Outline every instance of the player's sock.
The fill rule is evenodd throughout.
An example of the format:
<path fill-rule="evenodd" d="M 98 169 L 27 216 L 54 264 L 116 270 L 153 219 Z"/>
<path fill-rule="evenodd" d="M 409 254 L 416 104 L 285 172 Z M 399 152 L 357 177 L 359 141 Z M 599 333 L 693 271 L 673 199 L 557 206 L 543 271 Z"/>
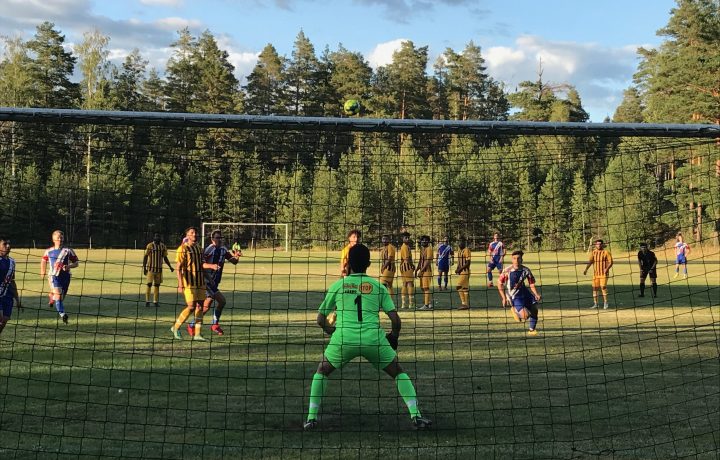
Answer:
<path fill-rule="evenodd" d="M 442 276 L 440 275 L 439 274 L 437 278 L 438 288 L 441 288 L 442 286 Z"/>
<path fill-rule="evenodd" d="M 641 282 L 640 285 L 640 295 L 641 297 L 644 296 L 645 287 L 645 283 L 643 282 Z"/>
<path fill-rule="evenodd" d="M 63 300 L 59 299 L 56 299 L 54 303 L 56 310 L 61 316 L 64 314 L 64 307 Z"/>
<path fill-rule="evenodd" d="M 177 318 L 176 323 L 175 321 L 174 327 L 175 329 L 179 329 L 182 324 L 186 321 L 189 316 L 191 312 L 191 309 L 186 308 L 181 311 L 181 312 Z"/>
<path fill-rule="evenodd" d="M 657 283 L 653 282 L 651 286 L 652 288 L 653 293 L 653 297 L 657 297 Z"/>
<path fill-rule="evenodd" d="M 418 408 L 417 397 L 414 385 L 409 377 L 405 372 L 397 375 L 396 379 L 397 388 L 406 405 L 408 408 L 411 417 L 422 416 Z"/>
<path fill-rule="evenodd" d="M 447 289 L 448 281 L 448 277 L 446 274 L 444 277 L 444 289 L 448 290 Z"/>
<path fill-rule="evenodd" d="M 312 420 L 317 419 L 317 415 L 319 411 L 322 398 L 325 392 L 327 385 L 327 377 L 319 373 L 314 373 L 313 380 L 311 385 L 310 394 L 309 406 L 307 420 Z"/>
<path fill-rule="evenodd" d="M 194 336 L 196 337 L 201 336 L 201 332 L 202 322 L 200 321 L 197 322 L 196 321 L 193 327 L 194 329 Z"/>
<path fill-rule="evenodd" d="M 490 284 L 493 280 L 493 276 L 491 271 L 487 272 L 488 283 L 489 282 Z"/>
<path fill-rule="evenodd" d="M 159 301 L 159 286 L 154 286 L 154 290 L 153 295 L 154 303 L 158 303 Z"/>
<path fill-rule="evenodd" d="M 150 302 L 150 295 L 151 287 L 149 284 L 146 288 L 145 298 L 146 302 Z"/>
<path fill-rule="evenodd" d="M 212 320 L 212 324 L 218 324 L 222 313 L 222 310 L 216 307 L 214 310 L 213 318 Z"/>
<path fill-rule="evenodd" d="M 538 317 L 536 316 L 532 316 L 529 318 L 528 327 L 529 325 L 529 330 L 535 330 L 538 321 Z"/>
<path fill-rule="evenodd" d="M 430 292 L 426 291 L 425 293 L 424 291 L 424 305 L 430 305 L 432 302 L 431 296 Z"/>

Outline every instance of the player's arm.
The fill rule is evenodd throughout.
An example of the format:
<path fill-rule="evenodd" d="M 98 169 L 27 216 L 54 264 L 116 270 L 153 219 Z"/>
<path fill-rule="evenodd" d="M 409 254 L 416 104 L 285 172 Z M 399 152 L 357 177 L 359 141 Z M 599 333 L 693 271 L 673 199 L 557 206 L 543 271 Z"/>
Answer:
<path fill-rule="evenodd" d="M 22 308 L 21 300 L 19 296 L 19 291 L 15 280 L 13 276 L 10 287 L 11 287 L 13 293 L 13 297 L 16 303 L 16 307 L 18 308 Z"/>
<path fill-rule="evenodd" d="M 319 312 L 317 318 L 317 323 L 319 326 L 326 334 L 331 335 L 335 332 L 336 328 L 335 326 L 331 326 L 328 321 L 327 316 L 321 312 Z"/>
<path fill-rule="evenodd" d="M 183 267 L 183 262 L 184 256 L 182 252 L 178 252 L 176 260 L 176 276 L 178 283 L 177 287 L 179 293 L 183 291 L 183 276 L 184 272 Z"/>
<path fill-rule="evenodd" d="M 174 269 L 168 258 L 167 253 L 167 252 L 163 256 L 165 264 L 166 263 L 172 273 L 174 270 Z"/>
<path fill-rule="evenodd" d="M 234 265 L 237 265 L 240 256 L 234 254 L 232 255 L 228 252 L 226 252 L 225 255 L 225 259 Z"/>
<path fill-rule="evenodd" d="M 45 255 L 41 258 L 40 269 L 40 277 L 43 278 L 46 276 L 46 271 L 48 260 L 48 259 L 47 255 Z"/>
<path fill-rule="evenodd" d="M 145 274 L 146 275 L 148 270 L 147 269 L 147 264 L 148 256 L 147 252 L 146 252 L 143 258 L 142 267 L 143 265 L 143 274 Z M 167 262 L 167 257 L 165 259 Z M 169 265 L 169 262 L 168 263 Z"/>
<path fill-rule="evenodd" d="M 657 258 L 653 252 L 652 257 L 653 255 L 653 259 L 650 269 L 651 270 L 657 269 L 656 268 L 658 262 Z"/>
<path fill-rule="evenodd" d="M 501 299 L 501 303 L 502 307 L 509 306 L 510 302 L 508 297 L 506 295 L 505 291 L 505 287 L 506 279 L 505 278 L 502 274 L 498 281 L 497 286 L 498 291 Z"/>
<path fill-rule="evenodd" d="M 68 260 L 69 264 L 62 268 L 66 271 L 70 269 L 72 269 L 77 268 L 79 264 L 79 260 L 77 256 L 74 252 L 74 251 L 70 250 L 70 254 L 68 256 Z"/>
<path fill-rule="evenodd" d="M 642 255 L 642 252 L 638 252 L 637 258 L 638 258 L 639 267 L 641 271 L 644 271 Z"/>
<path fill-rule="evenodd" d="M 541 296 L 537 290 L 536 288 L 536 284 L 534 276 L 531 275 L 528 277 L 529 287 L 535 298 L 535 300 L 539 302 L 541 300 Z"/>
<path fill-rule="evenodd" d="M 607 253 L 608 264 L 607 269 L 605 272 L 605 276 L 608 276 L 611 268 L 613 265 L 613 259 L 610 253 Z"/>
<path fill-rule="evenodd" d="M 458 265 L 458 266 L 455 272 L 458 274 L 462 273 L 462 272 L 470 267 L 470 261 L 469 258 L 466 262 L 461 265 Z"/>
<path fill-rule="evenodd" d="M 594 261 L 592 254 L 591 253 L 590 259 L 587 264 L 583 272 L 584 275 L 586 275 L 589 268 L 593 265 Z"/>

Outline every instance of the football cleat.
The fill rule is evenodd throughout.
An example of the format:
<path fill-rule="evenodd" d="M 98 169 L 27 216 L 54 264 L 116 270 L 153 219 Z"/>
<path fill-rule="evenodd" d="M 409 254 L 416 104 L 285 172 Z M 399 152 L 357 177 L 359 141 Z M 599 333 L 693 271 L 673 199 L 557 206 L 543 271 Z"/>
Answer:
<path fill-rule="evenodd" d="M 155 308 L 159 308 L 159 306 L 160 306 L 158 302 L 155 302 L 154 305 Z"/>
<path fill-rule="evenodd" d="M 182 340 L 182 337 L 179 330 L 175 329 L 174 325 L 173 327 L 170 328 L 170 330 L 173 335 L 174 339 Z"/>
<path fill-rule="evenodd" d="M 494 287 L 494 286 L 493 282 L 489 282 L 487 286 L 489 287 L 487 288 L 490 288 Z"/>
<path fill-rule="evenodd" d="M 609 308 L 609 306 L 607 302 L 605 303 L 604 304 L 603 309 L 605 309 L 605 310 Z"/>
<path fill-rule="evenodd" d="M 432 425 L 432 421 L 429 419 L 421 416 L 417 416 L 412 418 L 412 424 L 414 428 L 418 430 L 423 429 L 427 429 Z"/>
<path fill-rule="evenodd" d="M 593 304 L 590 308 L 591 309 L 597 309 L 598 307 L 598 305 L 597 304 Z"/>
<path fill-rule="evenodd" d="M 458 310 L 469 310 L 470 308 L 470 306 L 468 305 L 463 305 L 465 304 L 458 306 Z"/>
<path fill-rule="evenodd" d="M 63 313 L 61 317 L 62 321 L 64 324 L 68 324 L 69 317 L 67 313 Z"/>
<path fill-rule="evenodd" d="M 145 305 L 146 309 L 147 308 L 151 306 L 151 303 L 150 302 L 146 302 Z"/>
<path fill-rule="evenodd" d="M 188 333 L 191 337 L 195 335 L 195 330 L 194 325 L 187 324 L 187 331 Z"/>
<path fill-rule="evenodd" d="M 204 342 L 208 340 L 202 336 L 198 334 L 199 335 L 194 335 L 192 340 L 195 341 L 200 341 Z"/>
<path fill-rule="evenodd" d="M 527 336 L 536 336 L 538 335 L 538 331 L 535 329 L 530 329 L 532 330 L 528 330 L 527 334 L 529 335 Z"/>
<path fill-rule="evenodd" d="M 211 331 L 216 333 L 217 335 L 221 336 L 225 333 L 224 332 L 220 326 L 219 324 L 213 324 L 211 327 Z"/>
<path fill-rule="evenodd" d="M 645 294 L 641 294 L 637 297 L 642 298 L 646 297 L 643 295 Z"/>
<path fill-rule="evenodd" d="M 310 420 L 305 421 L 303 425 L 303 429 L 306 431 L 312 430 L 318 427 L 318 421 L 315 419 L 308 419 Z"/>

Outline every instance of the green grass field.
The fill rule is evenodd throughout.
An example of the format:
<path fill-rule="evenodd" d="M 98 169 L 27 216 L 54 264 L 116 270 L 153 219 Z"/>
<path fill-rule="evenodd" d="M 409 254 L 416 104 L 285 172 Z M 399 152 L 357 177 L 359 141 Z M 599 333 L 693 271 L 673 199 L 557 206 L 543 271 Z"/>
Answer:
<path fill-rule="evenodd" d="M 25 309 L 15 314 L 0 338 L 0 460 L 32 458 L 455 458 L 717 458 L 720 447 L 720 258 L 716 248 L 699 248 L 692 254 L 689 279 L 672 279 L 671 254 L 659 253 L 659 298 L 638 298 L 635 256 L 618 254 L 610 288 L 610 310 L 591 310 L 590 277 L 583 276 L 585 253 L 526 254 L 526 263 L 538 278 L 543 298 L 538 337 L 529 337 L 499 304 L 497 291 L 486 289 L 482 257 L 475 258 L 470 311 L 457 311 L 458 297 L 454 292 L 435 292 L 436 311 L 400 311 L 403 327 L 398 357 L 416 385 L 422 411 L 435 422 L 432 431 L 414 432 L 393 382 L 366 363 L 354 362 L 332 376 L 321 414 L 321 429 L 307 434 L 301 430 L 310 383 L 326 339 L 315 324 L 316 310 L 326 287 L 338 278 L 337 253 L 305 252 L 248 252 L 237 267 L 228 266 L 223 283 L 229 302 L 223 317 L 225 335 L 204 343 L 173 341 L 168 330 L 181 306 L 171 274 L 166 270 L 160 308 L 145 308 L 140 250 L 78 250 L 82 264 L 75 272 L 66 305 L 71 324 L 64 326 L 46 302 L 46 283 L 38 277 L 40 251 L 13 249 Z"/>

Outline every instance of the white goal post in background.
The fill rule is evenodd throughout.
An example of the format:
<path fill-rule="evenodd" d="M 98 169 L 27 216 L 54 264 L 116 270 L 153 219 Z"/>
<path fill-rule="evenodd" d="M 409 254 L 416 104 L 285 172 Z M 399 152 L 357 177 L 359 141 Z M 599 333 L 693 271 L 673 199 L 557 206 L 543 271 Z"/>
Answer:
<path fill-rule="evenodd" d="M 234 222 L 202 222 L 201 228 L 202 236 L 202 245 L 205 247 L 206 232 L 210 232 L 217 228 L 223 229 L 229 227 L 284 227 L 284 242 L 285 252 L 289 252 L 289 224 L 285 223 L 256 223 Z M 225 236 L 229 240 L 230 238 L 226 234 Z"/>

